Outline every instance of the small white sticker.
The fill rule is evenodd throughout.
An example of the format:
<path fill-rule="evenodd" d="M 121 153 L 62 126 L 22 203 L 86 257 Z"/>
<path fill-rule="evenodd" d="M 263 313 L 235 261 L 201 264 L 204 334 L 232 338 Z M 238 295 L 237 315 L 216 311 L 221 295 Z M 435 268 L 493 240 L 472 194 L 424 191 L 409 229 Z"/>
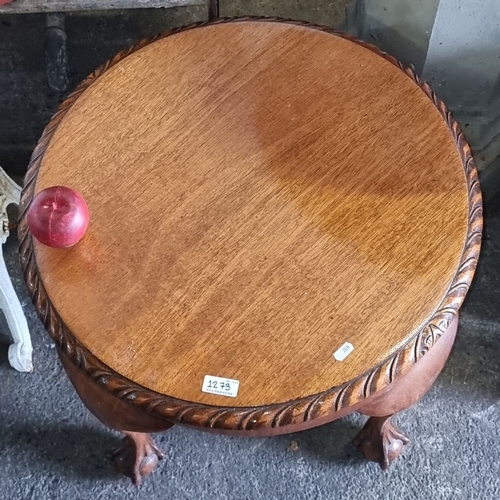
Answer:
<path fill-rule="evenodd" d="M 353 351 L 354 347 L 351 343 L 347 342 L 346 342 L 335 352 L 333 356 L 338 361 L 342 361 L 346 359 Z"/>
<path fill-rule="evenodd" d="M 239 381 L 237 380 L 223 378 L 209 375 L 205 375 L 202 387 L 202 392 L 231 397 L 236 397 L 238 392 L 239 386 Z"/>

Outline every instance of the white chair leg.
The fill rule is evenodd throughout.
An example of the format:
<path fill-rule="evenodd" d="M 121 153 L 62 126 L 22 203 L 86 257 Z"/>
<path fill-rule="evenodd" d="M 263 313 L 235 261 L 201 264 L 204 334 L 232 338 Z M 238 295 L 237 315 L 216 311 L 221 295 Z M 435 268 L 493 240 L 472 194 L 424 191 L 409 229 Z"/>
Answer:
<path fill-rule="evenodd" d="M 0 288 L 0 307 L 3 311 L 9 328 L 11 332 L 14 342 L 9 348 L 8 354 L 9 362 L 13 368 L 21 372 L 30 372 L 33 370 L 32 357 L 32 345 L 29 331 L 25 315 L 12 283 L 6 267 L 2 249 L 2 245 L 6 240 L 9 234 L 8 223 L 8 218 L 6 210 L 7 206 L 12 203 L 18 205 L 21 191 L 20 187 L 9 178 L 2 168 L 0 168 Z"/>
<path fill-rule="evenodd" d="M 12 367 L 21 372 L 30 372 L 33 370 L 32 357 L 32 347 L 30 335 L 27 322 L 22 307 L 14 289 L 7 270 L 3 256 L 3 252 L 0 249 L 0 307 L 3 311 L 8 325 L 12 335 L 14 342 L 9 348 L 8 355 L 9 361 Z"/>
<path fill-rule="evenodd" d="M 32 355 L 33 350 L 29 330 L 25 316 L 18 298 L 15 292 L 6 269 L 5 262 L 2 255 L 0 262 L 0 307 L 3 311 L 13 338 L 14 343 L 9 346 L 8 357 L 10 365 L 15 369 L 21 372 L 29 372 L 33 371 Z"/>

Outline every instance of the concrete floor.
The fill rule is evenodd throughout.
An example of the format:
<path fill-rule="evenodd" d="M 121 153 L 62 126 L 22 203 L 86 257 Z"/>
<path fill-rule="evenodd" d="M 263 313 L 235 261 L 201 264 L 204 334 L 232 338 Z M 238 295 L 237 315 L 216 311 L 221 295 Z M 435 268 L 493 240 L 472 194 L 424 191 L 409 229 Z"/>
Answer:
<path fill-rule="evenodd" d="M 35 351 L 35 372 L 21 375 L 10 368 L 7 361 L 8 335 L 4 321 L 0 325 L 0 499 L 125 499 L 129 498 L 224 499 L 296 498 L 301 499 L 473 499 L 492 500 L 500 497 L 500 357 L 500 200 L 488 206 L 483 253 L 476 280 L 463 310 L 458 339 L 445 370 L 423 401 L 397 418 L 397 423 L 413 441 L 387 472 L 380 471 L 378 465 L 363 460 L 358 451 L 349 444 L 366 419 L 357 415 L 300 434 L 270 438 L 239 438 L 216 436 L 177 426 L 155 438 L 167 457 L 139 489 L 117 474 L 105 454 L 119 442 L 119 435 L 107 430 L 83 406 L 63 372 L 51 342 L 36 317 L 24 287 L 19 268 L 15 236 L 3 247 L 6 259 L 29 320 Z M 23 173 L 31 147 L 62 96 L 52 95 L 45 85 L 43 55 L 43 17 L 25 16 L 0 20 L 0 163 L 18 176 Z M 99 16 L 69 16 L 67 21 L 72 77 L 74 83 L 115 52 L 143 36 L 206 14 L 202 8 L 149 13 L 139 12 Z M 225 3 L 230 14 L 244 14 L 242 8 L 286 9 L 304 2 L 240 2 Z M 275 13 L 289 17 L 305 17 L 303 10 Z M 338 24 L 332 7 L 323 23 Z M 317 0 L 314 5 L 334 4 Z"/>

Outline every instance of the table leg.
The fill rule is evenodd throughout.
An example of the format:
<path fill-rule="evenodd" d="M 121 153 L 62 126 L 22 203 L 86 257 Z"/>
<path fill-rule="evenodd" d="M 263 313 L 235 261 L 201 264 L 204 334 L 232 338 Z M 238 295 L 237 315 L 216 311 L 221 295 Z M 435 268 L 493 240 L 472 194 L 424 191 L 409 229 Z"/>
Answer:
<path fill-rule="evenodd" d="M 145 477 L 155 470 L 159 460 L 164 458 L 163 454 L 157 447 L 149 434 L 145 433 L 122 431 L 125 435 L 121 446 L 112 452 L 111 458 L 114 462 L 117 469 L 123 474 L 131 477 L 134 484 L 139 485 Z"/>
<path fill-rule="evenodd" d="M 353 444 L 361 449 L 367 459 L 379 462 L 382 468 L 386 469 L 393 460 L 398 457 L 400 453 L 409 440 L 390 420 L 393 415 L 406 409 L 417 403 L 428 391 L 442 370 L 451 350 L 455 338 L 458 322 L 458 317 L 456 317 L 446 331 L 426 355 L 421 358 L 407 373 L 370 399 L 358 409 L 359 412 L 370 417 L 365 426 L 354 440 Z"/>
<path fill-rule="evenodd" d="M 139 409 L 120 400 L 101 387 L 78 368 L 58 349 L 59 356 L 68 376 L 81 399 L 90 411 L 109 428 L 122 432 L 125 436 L 121 446 L 112 453 L 112 458 L 118 470 L 122 473 L 132 478 L 132 482 L 137 485 L 156 468 L 159 460 L 163 458 L 163 454 L 155 445 L 149 433 L 163 431 L 169 429 L 174 424 L 166 420 L 159 419 L 147 414 Z"/>

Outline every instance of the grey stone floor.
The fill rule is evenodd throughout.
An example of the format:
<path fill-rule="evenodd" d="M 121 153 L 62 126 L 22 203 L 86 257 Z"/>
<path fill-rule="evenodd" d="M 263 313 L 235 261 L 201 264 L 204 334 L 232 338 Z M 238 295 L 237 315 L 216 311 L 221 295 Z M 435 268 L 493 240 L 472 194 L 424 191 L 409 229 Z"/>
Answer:
<path fill-rule="evenodd" d="M 29 319 L 35 350 L 35 372 L 21 375 L 10 368 L 7 361 L 8 336 L 5 321 L 0 322 L 0 499 L 125 499 L 129 498 L 216 499 L 422 499 L 499 499 L 500 495 L 500 297 L 500 200 L 488 206 L 482 261 L 462 315 L 458 339 L 445 370 L 422 403 L 398 416 L 397 423 L 413 440 L 387 472 L 381 471 L 375 463 L 366 462 L 350 444 L 365 420 L 357 415 L 300 434 L 270 438 L 240 438 L 215 436 L 179 426 L 155 438 L 167 457 L 139 489 L 117 474 L 105 454 L 119 442 L 119 436 L 103 427 L 83 406 L 63 372 L 53 346 L 36 317 L 25 290 L 18 263 L 15 236 L 3 247 L 7 263 Z M 43 57 L 43 19 L 39 16 L 0 19 L 0 163 L 14 174 L 21 175 L 34 142 L 62 96 L 52 95 L 45 86 Z M 67 19 L 72 77 L 74 84 L 112 54 L 145 35 L 206 15 L 198 8 L 150 13 L 125 13 L 121 15 L 71 16 Z M 294 15 L 293 6 L 303 10 L 302 2 L 226 2 L 227 14 L 261 13 L 250 9 L 268 9 L 262 14 L 301 17 L 336 25 L 333 2 L 309 2 L 317 6 L 329 4 L 328 19 L 318 19 L 316 11 Z M 288 451 L 292 440 L 298 444 L 296 451 Z"/>

